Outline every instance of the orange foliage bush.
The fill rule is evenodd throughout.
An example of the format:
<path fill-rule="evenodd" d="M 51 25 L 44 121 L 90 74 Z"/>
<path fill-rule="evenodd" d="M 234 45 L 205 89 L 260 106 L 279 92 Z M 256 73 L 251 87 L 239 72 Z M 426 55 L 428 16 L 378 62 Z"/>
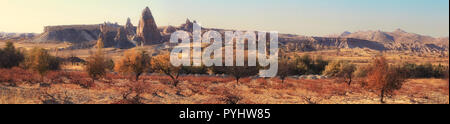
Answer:
<path fill-rule="evenodd" d="M 395 67 L 391 67 L 387 62 L 387 60 L 383 57 L 376 57 L 371 66 L 371 71 L 369 71 L 367 79 L 368 85 L 369 88 L 380 91 L 380 103 L 384 103 L 383 97 L 390 95 L 394 95 L 393 94 L 395 90 L 399 90 L 402 86 L 405 80 L 404 76 L 405 77 L 400 70 Z"/>

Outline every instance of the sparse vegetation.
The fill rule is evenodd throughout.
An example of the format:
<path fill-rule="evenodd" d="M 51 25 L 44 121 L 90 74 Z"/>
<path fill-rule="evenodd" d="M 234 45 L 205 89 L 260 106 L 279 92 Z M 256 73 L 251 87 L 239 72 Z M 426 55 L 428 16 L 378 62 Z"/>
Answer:
<path fill-rule="evenodd" d="M 248 77 L 257 75 L 259 71 L 258 68 L 259 67 L 253 67 L 246 65 L 244 66 L 238 66 L 216 67 L 212 67 L 215 69 L 213 69 L 216 74 L 226 74 L 231 76 L 235 78 L 237 84 L 239 84 L 240 80 L 240 79 Z"/>
<path fill-rule="evenodd" d="M 296 71 L 295 73 L 299 75 L 316 74 L 321 74 L 325 69 L 329 62 L 325 60 L 323 60 L 321 56 L 316 57 L 316 59 L 311 58 L 311 56 L 306 54 L 306 55 L 301 56 L 297 56 L 297 54 L 294 58 L 294 63 L 296 66 Z"/>
<path fill-rule="evenodd" d="M 142 100 L 143 98 L 141 95 L 145 93 L 149 92 L 149 91 L 151 87 L 147 83 L 143 82 L 137 82 L 133 83 L 130 83 L 126 85 L 126 90 L 121 93 L 122 95 L 122 100 L 119 101 L 113 104 L 143 104 Z"/>
<path fill-rule="evenodd" d="M 92 83 L 94 83 L 94 81 L 100 78 L 105 76 L 107 72 L 108 66 L 108 62 L 109 62 L 106 58 L 103 52 L 103 44 L 101 40 L 99 40 L 97 46 L 97 50 L 94 54 L 90 55 L 86 62 L 85 69 L 86 72 L 88 73 L 92 80 Z"/>
<path fill-rule="evenodd" d="M 445 76 L 449 68 L 448 66 L 440 65 L 442 64 L 436 65 L 432 65 L 431 63 L 421 64 L 416 64 L 406 63 L 401 66 L 401 71 L 405 72 L 406 76 L 409 78 L 445 78 Z"/>
<path fill-rule="evenodd" d="M 11 42 L 6 42 L 6 45 L 4 49 L 0 48 L 0 68 L 10 68 L 14 67 L 19 66 L 20 63 L 24 61 L 24 56 L 22 52 L 16 49 L 13 43 Z"/>
<path fill-rule="evenodd" d="M 118 72 L 126 74 L 133 74 L 135 77 L 136 81 L 138 81 L 140 76 L 145 72 L 149 72 L 148 71 L 150 68 L 150 61 L 151 59 L 147 52 L 143 50 L 137 49 L 133 49 L 126 52 L 125 53 L 123 57 L 119 60 L 118 61 L 115 67 L 115 70 Z"/>
<path fill-rule="evenodd" d="M 357 66 L 355 71 L 353 75 L 358 78 L 362 78 L 367 77 L 368 71 L 370 71 L 369 68 L 370 70 L 370 66 L 366 65 L 359 65 L 361 66 Z"/>
<path fill-rule="evenodd" d="M 337 77 L 341 78 L 349 85 L 351 85 L 352 81 L 353 74 L 356 68 L 356 66 L 347 62 L 343 61 L 333 61 L 328 65 L 323 73 L 325 75 L 333 77 Z"/>
<path fill-rule="evenodd" d="M 285 80 L 288 76 L 293 75 L 296 70 L 295 69 L 295 65 L 292 61 L 292 60 L 289 59 L 288 56 L 284 55 L 282 55 L 279 61 L 278 72 L 277 74 L 278 76 L 282 81 L 283 84 Z"/>
<path fill-rule="evenodd" d="M 95 59 L 98 52 L 81 58 L 87 58 L 86 65 L 98 62 L 95 67 L 100 67 L 100 75 L 93 83 L 92 76 L 88 71 L 66 70 L 53 70 L 54 67 L 47 66 L 48 70 L 41 74 L 30 63 L 33 57 L 31 53 L 42 53 L 34 55 L 49 56 L 40 58 L 55 58 L 51 60 L 59 61 L 59 59 L 50 55 L 48 50 L 35 48 L 26 52 L 24 61 L 20 64 L 22 68 L 16 67 L 0 69 L 0 103 L 32 103 L 55 104 L 105 103 L 124 104 L 214 104 L 276 104 L 281 103 L 320 104 L 341 103 L 345 104 L 362 103 L 410 103 L 414 104 L 433 103 L 448 103 L 448 66 L 443 64 L 398 64 L 389 56 L 385 58 L 384 62 L 374 62 L 354 60 L 336 61 L 340 59 L 332 59 L 330 63 L 326 60 L 309 53 L 302 56 L 285 56 L 280 58 L 278 76 L 281 80 L 277 78 L 266 78 L 250 77 L 258 75 L 259 67 L 227 67 L 219 68 L 215 67 L 209 68 L 203 66 L 197 67 L 174 67 L 170 64 L 169 56 L 164 54 L 151 58 L 140 59 L 145 52 L 134 51 L 135 54 L 126 55 L 115 62 L 106 57 L 106 53 L 111 53 L 112 49 L 105 50 L 100 59 Z M 131 67 L 128 61 L 121 61 L 126 59 L 131 60 L 136 60 L 141 62 L 148 61 L 146 67 L 139 65 L 144 71 L 122 71 L 117 67 Z M 317 79 L 307 78 L 295 78 L 291 75 L 307 75 L 310 74 L 325 74 L 338 78 L 321 78 Z M 143 72 L 135 79 L 142 79 L 138 81 L 128 78 L 129 73 L 135 77 L 138 72 Z M 149 75 L 143 74 L 153 72 L 161 73 L 166 75 L 153 74 Z M 118 73 L 108 72 L 113 66 Z M 341 55 L 347 55 L 349 51 L 341 50 Z M 52 61 L 41 61 L 43 66 Z M 166 84 L 170 81 L 175 87 Z M 342 78 L 347 84 L 335 82 L 343 82 Z M 236 81 L 241 84 L 235 85 Z M 444 79 L 429 79 L 438 78 Z"/>
<path fill-rule="evenodd" d="M 60 68 L 61 61 L 56 57 L 53 56 L 49 54 L 47 50 L 40 48 L 34 48 L 30 51 L 29 51 L 25 58 L 25 60 L 23 64 L 22 65 L 23 68 L 29 69 L 37 72 L 41 75 L 42 79 L 42 81 L 44 77 L 47 72 L 53 70 L 59 70 Z"/>
<path fill-rule="evenodd" d="M 180 75 L 182 72 L 182 67 L 177 67 L 173 66 L 170 62 L 170 58 L 169 54 L 162 54 L 164 55 L 159 55 L 152 58 L 151 61 L 151 68 L 156 71 L 160 73 L 168 75 L 172 80 L 172 84 L 176 87 L 178 85 L 179 81 L 178 79 Z"/>
<path fill-rule="evenodd" d="M 393 95 L 393 92 L 400 89 L 405 81 L 404 75 L 399 70 L 397 67 L 390 66 L 387 62 L 387 60 L 383 57 L 377 57 L 373 62 L 371 66 L 371 70 L 369 71 L 367 79 L 368 83 L 368 87 L 377 91 L 379 91 L 380 95 L 380 102 L 385 104 L 384 97 L 388 95 Z"/>

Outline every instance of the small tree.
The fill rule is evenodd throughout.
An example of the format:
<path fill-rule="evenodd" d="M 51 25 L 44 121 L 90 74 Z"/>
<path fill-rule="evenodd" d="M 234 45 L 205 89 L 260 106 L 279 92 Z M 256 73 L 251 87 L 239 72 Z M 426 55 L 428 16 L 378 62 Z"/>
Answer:
<path fill-rule="evenodd" d="M 173 85 L 176 87 L 178 84 L 179 83 L 178 78 L 182 72 L 182 67 L 177 67 L 173 66 L 170 62 L 170 55 L 168 54 L 162 54 L 164 55 L 159 55 L 152 58 L 151 61 L 151 69 L 160 73 L 162 73 L 168 75 L 173 81 Z"/>
<path fill-rule="evenodd" d="M 259 70 L 258 71 L 258 67 L 252 66 L 254 67 L 248 66 L 231 66 L 229 67 L 222 67 L 222 69 L 224 69 L 225 74 L 231 75 L 232 76 L 236 79 L 236 83 L 240 84 L 239 83 L 239 80 L 242 78 L 253 76 L 258 74 Z"/>
<path fill-rule="evenodd" d="M 290 75 L 294 73 L 295 69 L 295 64 L 290 60 L 289 60 L 288 56 L 287 56 L 283 54 L 282 54 L 280 59 L 279 61 L 278 72 L 277 74 L 282 81 L 283 84 L 285 80 L 285 79 Z"/>
<path fill-rule="evenodd" d="M 103 52 L 103 44 L 102 40 L 99 40 L 97 44 L 97 51 L 89 56 L 87 59 L 85 67 L 85 70 L 92 79 L 92 82 L 106 75 L 106 74 L 108 67 L 108 61 L 105 56 Z"/>
<path fill-rule="evenodd" d="M 387 95 L 393 95 L 392 93 L 396 90 L 402 89 L 401 88 L 405 80 L 404 76 L 401 72 L 400 73 L 398 68 L 394 67 L 390 67 L 384 57 L 378 57 L 377 56 L 371 65 L 371 68 L 368 74 L 367 80 L 369 88 L 380 91 L 380 101 L 381 103 L 385 103 L 383 98 Z"/>
<path fill-rule="evenodd" d="M 321 74 L 325 69 L 329 62 L 326 60 L 325 60 L 320 56 L 315 57 L 315 59 L 314 59 L 309 55 L 306 54 L 301 56 L 296 55 L 293 60 L 293 62 L 295 66 L 296 69 L 295 72 L 296 73 L 300 75 L 311 74 Z"/>
<path fill-rule="evenodd" d="M 181 73 L 186 74 L 208 74 L 208 68 L 206 66 L 202 65 L 203 66 L 183 66 L 182 69 L 183 72 Z"/>
<path fill-rule="evenodd" d="M 33 48 L 27 55 L 25 58 L 25 61 L 23 65 L 21 65 L 25 68 L 30 69 L 37 72 L 41 75 L 43 81 L 44 76 L 48 71 L 53 70 L 59 70 L 60 68 L 60 64 L 61 62 L 55 57 L 50 55 L 47 50 L 40 48 Z"/>
<path fill-rule="evenodd" d="M 150 85 L 142 81 L 137 81 L 136 83 L 132 83 L 126 84 L 126 90 L 122 92 L 122 100 L 119 101 L 114 104 L 144 104 L 142 100 L 143 100 L 142 94 L 147 93 L 150 91 Z"/>
<path fill-rule="evenodd" d="M 23 53 L 19 51 L 15 48 L 13 43 L 11 42 L 6 42 L 6 45 L 4 49 L 1 49 L 0 47 L 0 68 L 11 68 L 17 66 L 19 66 L 20 63 L 24 61 L 24 57 Z"/>
<path fill-rule="evenodd" d="M 328 65 L 323 73 L 325 75 L 333 77 L 339 77 L 343 79 L 348 85 L 351 85 L 353 73 L 355 71 L 356 67 L 354 64 L 351 64 L 347 62 L 341 61 L 333 61 Z"/>
<path fill-rule="evenodd" d="M 301 56 L 295 56 L 295 58 L 294 62 L 296 66 L 296 73 L 301 75 L 308 74 L 312 74 L 313 72 L 311 70 L 312 61 L 313 61 L 309 55 L 305 55 Z"/>
<path fill-rule="evenodd" d="M 360 65 L 359 67 L 358 65 L 353 75 L 356 77 L 360 78 L 367 77 L 368 72 L 370 71 L 370 67 L 366 65 Z"/>
<path fill-rule="evenodd" d="M 212 67 L 212 71 L 216 74 L 226 74 L 231 76 L 235 78 L 236 79 L 236 83 L 239 84 L 239 80 L 242 78 L 244 78 L 257 75 L 259 72 L 259 67 L 257 66 L 248 66 L 247 64 L 243 65 L 245 66 L 216 66 Z M 245 63 L 247 63 L 247 60 L 243 60 L 245 61 Z"/>
<path fill-rule="evenodd" d="M 139 76 L 141 75 L 149 69 L 150 65 L 150 57 L 146 51 L 142 50 L 133 49 L 126 52 L 125 51 L 124 57 L 120 59 L 117 63 L 115 67 L 115 69 L 117 72 L 126 73 L 131 73 L 135 75 L 135 78 L 137 82 L 139 80 Z"/>

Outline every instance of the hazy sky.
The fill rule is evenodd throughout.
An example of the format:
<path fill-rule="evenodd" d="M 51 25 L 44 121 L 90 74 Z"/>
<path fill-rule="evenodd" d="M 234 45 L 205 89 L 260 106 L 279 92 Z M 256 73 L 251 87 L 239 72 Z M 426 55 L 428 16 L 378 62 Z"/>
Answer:
<path fill-rule="evenodd" d="M 97 24 L 105 21 L 116 22 L 120 24 L 124 24 L 127 17 L 131 18 L 134 25 L 137 25 L 138 20 L 142 10 L 146 6 L 150 7 L 158 25 L 179 25 L 185 22 L 186 18 L 190 18 L 199 22 L 206 27 L 233 29 L 250 30 L 278 31 L 282 33 L 291 33 L 312 36 L 319 36 L 340 33 L 344 31 L 377 30 L 392 31 L 398 28 L 411 32 L 439 37 L 445 36 L 449 36 L 449 0 L 0 0 L 0 31 L 11 32 L 42 32 L 43 26 L 50 25 L 85 24 Z"/>

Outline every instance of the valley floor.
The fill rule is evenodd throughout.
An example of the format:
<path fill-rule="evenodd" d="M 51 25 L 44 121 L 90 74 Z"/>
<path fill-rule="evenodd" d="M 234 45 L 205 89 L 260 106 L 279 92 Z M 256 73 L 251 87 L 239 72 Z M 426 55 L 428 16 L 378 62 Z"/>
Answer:
<path fill-rule="evenodd" d="M 142 103 L 149 104 L 380 104 L 379 100 L 378 93 L 362 88 L 358 81 L 350 86 L 343 83 L 335 83 L 337 80 L 329 79 L 310 80 L 306 79 L 288 79 L 284 84 L 277 79 L 248 78 L 244 79 L 238 84 L 231 78 L 213 77 L 197 77 L 193 76 L 181 77 L 182 82 L 176 87 L 168 84 L 171 80 L 165 76 L 144 76 L 142 81 L 148 89 L 141 95 L 142 99 Z M 47 85 L 24 83 L 19 83 L 15 86 L 11 86 L 6 83 L 0 83 L 0 104 L 112 104 L 117 103 L 122 100 L 124 95 L 128 88 L 125 86 L 129 83 L 136 83 L 125 79 L 115 78 L 111 76 L 113 78 L 96 81 L 94 86 L 88 89 L 75 84 L 61 83 Z M 394 96 L 386 98 L 386 104 L 449 104 L 449 96 L 448 81 L 440 79 L 410 79 L 405 84 L 401 90 L 395 92 Z"/>

